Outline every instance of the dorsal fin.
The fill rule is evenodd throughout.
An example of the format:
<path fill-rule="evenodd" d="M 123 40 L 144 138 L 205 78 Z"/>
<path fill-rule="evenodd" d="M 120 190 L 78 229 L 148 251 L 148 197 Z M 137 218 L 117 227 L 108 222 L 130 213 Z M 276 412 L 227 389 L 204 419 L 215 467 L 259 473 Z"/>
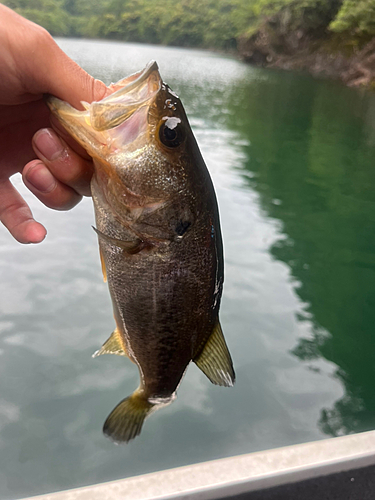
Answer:
<path fill-rule="evenodd" d="M 193 360 L 196 364 L 212 383 L 217 385 L 230 387 L 234 385 L 235 379 L 235 374 L 230 354 L 225 341 L 219 321 L 218 321 L 212 333 L 206 343 L 201 353 L 195 358 Z"/>

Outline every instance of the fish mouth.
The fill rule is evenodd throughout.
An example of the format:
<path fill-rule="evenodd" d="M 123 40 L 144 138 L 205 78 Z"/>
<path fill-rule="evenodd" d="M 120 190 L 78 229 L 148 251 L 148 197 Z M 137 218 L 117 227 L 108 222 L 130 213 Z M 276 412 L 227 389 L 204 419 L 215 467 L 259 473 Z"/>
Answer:
<path fill-rule="evenodd" d="M 149 124 L 150 108 L 154 104 L 158 94 L 164 86 L 158 70 L 158 64 L 152 60 L 143 70 L 113 84 L 109 88 L 112 93 L 100 101 L 90 103 L 82 101 L 84 111 L 77 110 L 67 103 L 52 96 L 47 96 L 46 101 L 51 111 L 57 118 L 68 132 L 80 143 L 93 158 L 102 159 L 108 162 L 111 155 L 126 154 L 133 154 L 149 143 L 152 132 Z"/>
<path fill-rule="evenodd" d="M 133 115 L 137 111 L 141 108 L 148 105 L 160 90 L 162 85 L 162 79 L 161 79 L 156 61 L 150 61 L 142 71 L 134 74 L 108 87 L 116 91 L 99 102 L 94 102 L 88 106 L 84 103 L 85 107 L 89 108 L 91 125 L 95 130 L 100 131 L 108 130 L 116 127 L 120 125 Z"/>
<path fill-rule="evenodd" d="M 153 60 L 148 63 L 144 69 L 129 76 L 120 81 L 115 84 L 111 84 L 110 88 L 116 89 L 115 92 L 120 95 L 121 94 L 125 94 L 132 90 L 137 88 L 143 83 L 156 71 L 158 76 L 160 80 L 157 62 Z M 113 93 L 110 97 L 113 97 Z M 118 86 L 120 88 L 117 90 Z"/>

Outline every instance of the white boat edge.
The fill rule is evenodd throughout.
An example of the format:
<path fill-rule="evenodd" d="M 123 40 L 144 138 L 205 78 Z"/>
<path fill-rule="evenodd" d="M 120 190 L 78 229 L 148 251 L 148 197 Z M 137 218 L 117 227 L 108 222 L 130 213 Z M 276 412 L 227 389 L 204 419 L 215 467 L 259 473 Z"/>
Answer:
<path fill-rule="evenodd" d="M 375 464 L 375 430 L 362 433 L 307 443 L 231 457 L 162 471 L 74 489 L 36 496 L 28 498 L 35 500 L 139 500 L 185 498 L 192 500 L 212 500 L 287 484 L 349 470 L 362 468 Z"/>

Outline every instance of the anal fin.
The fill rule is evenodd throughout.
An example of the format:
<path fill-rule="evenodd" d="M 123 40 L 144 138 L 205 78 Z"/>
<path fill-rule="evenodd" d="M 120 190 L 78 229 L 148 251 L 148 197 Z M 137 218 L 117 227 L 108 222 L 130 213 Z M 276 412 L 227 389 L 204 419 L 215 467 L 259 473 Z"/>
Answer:
<path fill-rule="evenodd" d="M 127 356 L 127 354 L 124 343 L 119 330 L 117 326 L 111 335 L 99 350 L 94 353 L 92 357 L 96 357 L 103 354 L 115 354 L 125 356 Z"/>
<path fill-rule="evenodd" d="M 200 354 L 195 358 L 193 360 L 200 369 L 208 378 L 213 384 L 228 387 L 233 386 L 235 381 L 235 374 L 230 354 L 223 335 L 219 320 Z"/>

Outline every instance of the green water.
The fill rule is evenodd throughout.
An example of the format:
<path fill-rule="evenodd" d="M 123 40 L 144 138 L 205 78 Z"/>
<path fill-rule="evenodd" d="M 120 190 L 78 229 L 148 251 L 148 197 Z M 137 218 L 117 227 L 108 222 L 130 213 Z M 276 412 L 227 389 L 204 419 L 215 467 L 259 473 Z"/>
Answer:
<path fill-rule="evenodd" d="M 375 428 L 375 332 L 375 100 L 373 96 L 299 75 L 255 69 L 233 59 L 205 52 L 115 43 L 58 40 L 64 50 L 94 75 L 109 83 L 143 67 L 148 60 L 157 59 L 163 77 L 181 97 L 214 182 L 219 202 L 225 249 L 225 282 L 221 313 L 221 323 L 235 363 L 238 384 L 231 390 L 212 386 L 194 365 L 190 367 L 179 389 L 177 401 L 148 419 L 140 437 L 126 446 L 115 446 L 101 435 L 101 427 L 110 410 L 138 385 L 138 373 L 133 364 L 119 357 L 106 355 L 94 360 L 91 356 L 113 329 L 112 311 L 106 285 L 102 283 L 96 237 L 92 230 L 93 212 L 90 199 L 69 213 L 50 212 L 25 192 L 36 217 L 46 224 L 49 234 L 42 246 L 20 246 L 4 230 L 0 230 L 0 499 L 16 498 L 85 485 L 196 462 L 351 433 Z"/>
<path fill-rule="evenodd" d="M 274 74 L 268 83 L 257 86 L 255 99 L 250 86 L 242 89 L 241 102 L 236 103 L 228 126 L 251 139 L 251 145 L 245 148 L 247 158 L 242 167 L 245 183 L 260 194 L 260 205 L 267 215 L 280 221 L 283 237 L 270 246 L 269 251 L 274 258 L 285 263 L 296 282 L 295 291 L 302 302 L 306 304 L 303 314 L 297 316 L 300 322 L 308 321 L 311 325 L 310 335 L 301 335 L 291 353 L 308 366 L 321 358 L 336 364 L 335 376 L 343 384 L 344 394 L 332 407 L 322 409 L 318 425 L 324 433 L 334 436 L 373 429 L 375 413 L 375 168 L 375 96 L 364 95 L 342 87 L 292 75 Z"/>

